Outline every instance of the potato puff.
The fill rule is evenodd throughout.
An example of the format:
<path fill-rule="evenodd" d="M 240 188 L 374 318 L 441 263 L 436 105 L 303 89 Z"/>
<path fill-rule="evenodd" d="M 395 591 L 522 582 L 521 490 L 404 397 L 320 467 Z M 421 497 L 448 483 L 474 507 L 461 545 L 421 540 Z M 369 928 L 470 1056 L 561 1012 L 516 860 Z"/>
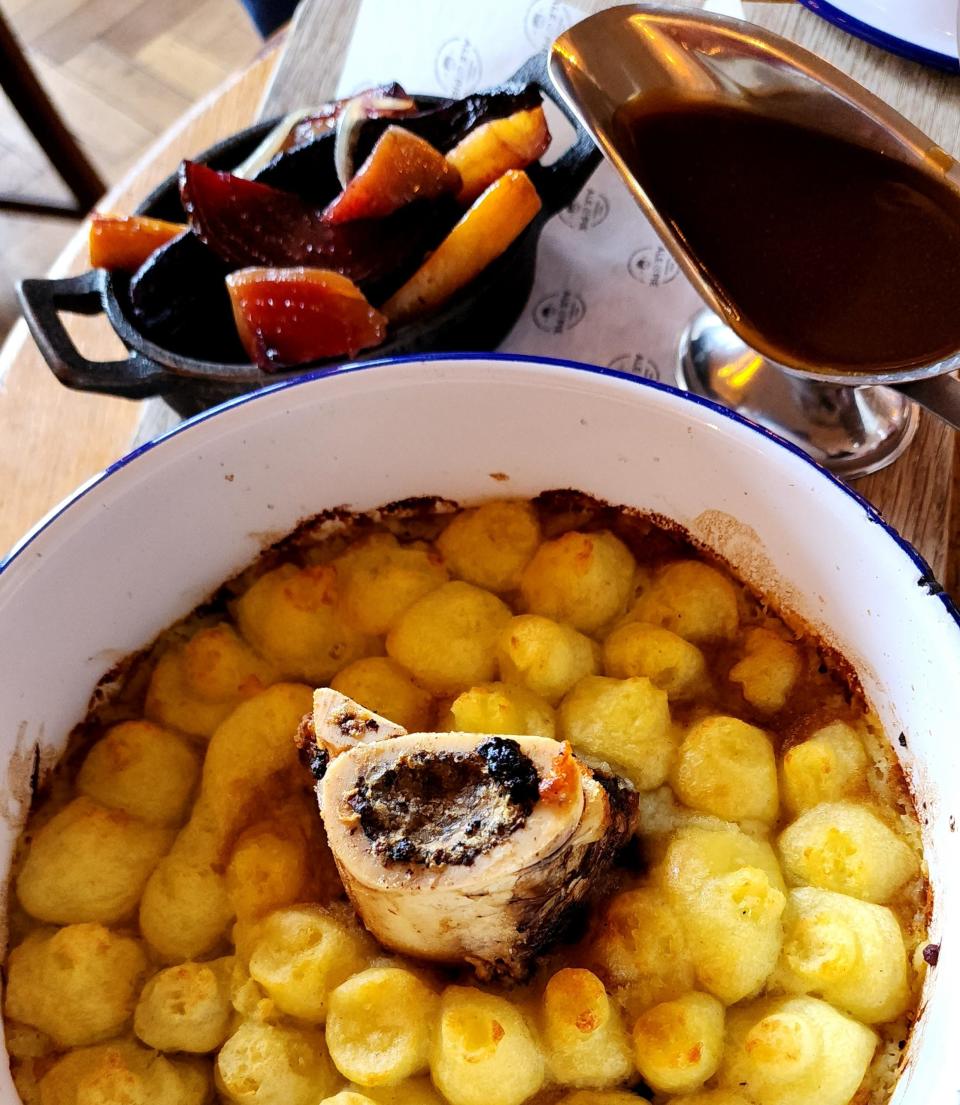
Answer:
<path fill-rule="evenodd" d="M 208 738 L 239 702 L 264 689 L 278 679 L 278 671 L 255 653 L 230 624 L 221 623 L 198 630 L 189 640 L 162 653 L 152 673 L 145 704 L 146 716 L 157 723 L 198 738 Z"/>
<path fill-rule="evenodd" d="M 600 670 L 600 647 L 591 639 L 570 626 L 536 614 L 514 616 L 503 629 L 497 643 L 497 658 L 501 679 L 507 683 L 521 685 L 554 706 L 585 676 L 598 674 Z"/>
<path fill-rule="evenodd" d="M 209 1065 L 195 1059 L 170 1059 L 131 1041 L 117 1040 L 73 1051 L 58 1060 L 40 1081 L 40 1105 L 177 1105 L 204 1105 L 211 1095 Z"/>
<path fill-rule="evenodd" d="M 279 786 L 280 792 L 298 789 L 299 763 L 293 737 L 303 717 L 312 711 L 312 691 L 306 684 L 278 683 L 241 703 L 219 727 L 211 738 L 204 761 L 200 795 L 197 805 L 207 807 L 223 842 L 228 843 L 259 811 L 259 803 Z"/>
<path fill-rule="evenodd" d="M 147 882 L 140 904 L 139 921 L 141 932 L 159 959 L 170 962 L 201 957 L 209 953 L 219 944 L 234 915 L 222 869 L 223 845 L 220 829 L 211 816 L 208 808 L 198 803 L 188 823 L 180 832 L 169 854 L 163 858 Z"/>
<path fill-rule="evenodd" d="M 496 674 L 496 644 L 502 630 L 511 617 L 511 611 L 502 601 L 489 592 L 460 581 L 445 584 L 416 602 L 401 616 L 388 635 L 386 645 L 388 655 L 407 670 L 416 681 L 437 695 L 455 695 L 472 686 L 492 681 Z"/>
<path fill-rule="evenodd" d="M 595 633 L 612 622 L 624 611 L 633 592 L 635 564 L 632 554 L 618 538 L 606 531 L 587 533 L 571 531 L 554 540 L 543 542 L 524 571 L 520 584 L 521 601 L 527 611 L 567 623 L 587 634 Z"/>
<path fill-rule="evenodd" d="M 664 887 L 681 920 L 699 985 L 728 1005 L 758 993 L 775 968 L 782 948 L 782 916 L 786 902 L 782 877 L 775 854 L 769 844 L 751 837 L 732 826 L 715 829 L 691 826 L 675 832 L 653 877 Z"/>
<path fill-rule="evenodd" d="M 800 997 L 768 998 L 727 1011 L 728 1039 L 718 1075 L 719 1087 L 736 1091 L 745 1090 L 756 1105 L 789 1105 L 809 1101 L 822 1105 L 848 1105 L 862 1081 L 878 1044 L 876 1034 L 816 998 Z"/>
<path fill-rule="evenodd" d="M 252 646 L 288 679 L 302 679 L 316 686 L 325 685 L 343 667 L 364 656 L 377 654 L 382 649 L 379 640 L 349 627 L 340 611 L 337 569 L 332 565 L 318 565 L 300 568 L 292 564 L 284 564 L 260 577 L 237 601 L 235 610 L 241 633 Z"/>
<path fill-rule="evenodd" d="M 553 1079 L 564 1085 L 599 1088 L 615 1086 L 627 1080 L 634 1070 L 629 1039 L 623 1026 L 619 1009 L 610 999 L 600 979 L 587 969 L 564 968 L 552 975 L 545 988 L 541 1001 L 541 1036 L 546 1052 L 547 1064 Z"/>
<path fill-rule="evenodd" d="M 244 1021 L 227 1040 L 217 1055 L 215 1074 L 217 1087 L 226 1099 L 242 1105 L 314 1105 L 335 1093 L 341 1081 L 329 1057 L 321 1030 Z"/>
<path fill-rule="evenodd" d="M 666 693 L 641 676 L 620 680 L 599 676 L 586 676 L 561 701 L 557 716 L 559 736 L 571 743 L 578 754 L 611 765 L 627 777 L 640 790 L 648 790 L 659 786 L 666 780 L 676 752 L 676 740 L 671 724 Z"/>
<path fill-rule="evenodd" d="M 801 887 L 790 891 L 784 918 L 784 948 L 775 980 L 786 992 L 812 992 L 865 1024 L 889 1022 L 905 1012 L 910 1002 L 907 955 L 903 935 L 895 914 L 889 908 L 814 887 Z"/>
<path fill-rule="evenodd" d="M 685 701 L 702 692 L 710 684 L 705 659 L 699 648 L 669 630 L 633 620 L 618 627 L 606 637 L 603 647 L 604 672 L 609 676 L 622 679 L 637 676 L 647 677 L 657 687 L 665 691 L 670 700 Z"/>
<path fill-rule="evenodd" d="M 854 729 L 842 721 L 836 721 L 817 730 L 806 740 L 789 748 L 782 757 L 780 768 L 781 788 L 785 804 L 792 813 L 796 814 L 821 803 L 837 801 L 865 788 L 868 760 L 862 741 Z"/>
<path fill-rule="evenodd" d="M 195 959 L 209 954 L 218 945 L 235 914 L 223 868 L 236 842 L 236 838 L 269 800 L 276 804 L 299 790 L 299 767 L 293 734 L 314 703 L 309 686 L 279 682 L 240 704 L 211 737 L 205 758 L 199 799 L 171 850 L 148 881 L 140 907 L 140 929 L 162 960 Z M 241 895 L 245 907 L 257 897 L 252 888 L 250 897 Z"/>
<path fill-rule="evenodd" d="M 711 715 L 695 723 L 688 731 L 681 744 L 672 773 L 673 786 L 678 798 L 688 806 L 731 822 L 756 821 L 769 825 L 776 819 L 779 809 L 776 757 L 770 740 L 764 731 L 735 717 Z"/>
<path fill-rule="evenodd" d="M 439 996 L 413 972 L 400 966 L 371 967 L 349 977 L 330 993 L 326 1025 L 326 1040 L 333 1062 L 343 1076 L 363 1087 L 393 1085 L 428 1069 L 431 1041 L 439 1008 Z"/>
<path fill-rule="evenodd" d="M 140 982 L 147 969 L 146 955 L 139 941 L 112 932 L 99 923 L 74 924 L 52 932 L 37 932 L 11 951 L 8 959 L 5 1010 L 7 1016 L 40 1029 L 61 1047 L 76 1047 L 107 1039 L 121 1032 L 131 1016 Z"/>
<path fill-rule="evenodd" d="M 172 1052 L 205 1053 L 217 1049 L 229 1035 L 233 1013 L 230 997 L 230 983 L 234 961 L 231 956 L 204 963 L 188 962 L 171 966 L 153 975 L 144 986 L 134 1013 L 134 1032 L 146 1044 L 161 1051 Z"/>
<path fill-rule="evenodd" d="M 338 672 L 330 684 L 331 688 L 352 699 L 367 709 L 403 727 L 409 732 L 427 732 L 432 726 L 434 703 L 432 696 L 416 684 L 408 672 L 399 664 L 388 657 L 369 657 L 354 662 Z"/>
<path fill-rule="evenodd" d="M 793 884 L 808 884 L 880 904 L 887 902 L 910 879 L 919 874 L 920 863 L 912 848 L 879 818 L 869 806 L 851 801 L 825 802 L 805 811 L 779 835 L 778 846 L 786 875 Z"/>
<path fill-rule="evenodd" d="M 194 748 L 180 736 L 147 721 L 130 721 L 113 726 L 89 751 L 79 771 L 76 782 L 78 792 L 106 806 L 123 811 L 143 821 L 158 825 L 175 826 L 183 822 L 200 773 L 200 760 Z"/>
<path fill-rule="evenodd" d="M 319 1105 L 377 1105 L 377 1103 L 371 1098 L 362 1093 L 351 1090 L 345 1090 L 337 1093 L 330 1097 L 325 1098 Z"/>
<path fill-rule="evenodd" d="M 530 735 L 555 738 L 555 714 L 548 703 L 523 687 L 504 683 L 488 683 L 474 687 L 458 696 L 453 702 L 444 727 L 450 731 L 506 735 Z"/>
<path fill-rule="evenodd" d="M 519 588 L 522 574 L 541 541 L 540 527 L 535 510 L 529 502 L 497 500 L 457 513 L 437 539 L 437 545 L 450 571 L 455 577 L 497 593 L 513 591 Z"/>
<path fill-rule="evenodd" d="M 739 623 L 738 593 L 729 578 L 717 569 L 699 561 L 684 560 L 670 563 L 656 572 L 651 583 L 641 593 L 627 615 L 626 621 L 638 621 L 662 627 L 697 645 L 720 640 L 730 640 L 735 636 Z"/>
<path fill-rule="evenodd" d="M 695 979 L 694 964 L 679 915 L 662 888 L 654 885 L 621 892 L 609 900 L 581 950 L 581 960 L 601 977 L 617 997 L 627 1012 L 633 1016 L 655 1004 L 676 998 L 693 988 Z"/>
<path fill-rule="evenodd" d="M 780 635 L 768 629 L 757 627 L 747 631 L 744 638 L 744 656 L 729 672 L 729 681 L 741 684 L 744 700 L 765 713 L 775 713 L 784 707 L 801 674 L 802 664 L 799 650 Z"/>
<path fill-rule="evenodd" d="M 433 1082 L 451 1105 L 519 1105 L 542 1087 L 545 1075 L 543 1055 L 520 1010 L 508 999 L 483 992 L 473 987 L 449 986 L 442 993 L 439 1024 L 434 1042 L 431 1066 Z"/>
<path fill-rule="evenodd" d="M 634 1054 L 638 1069 L 647 1083 L 658 1092 L 685 1092 L 697 1089 L 716 1072 L 720 1062 L 724 1044 L 724 1006 L 715 998 L 705 993 L 691 992 L 672 1001 L 655 1006 L 642 1014 L 635 1023 L 633 1031 Z"/>
<path fill-rule="evenodd" d="M 139 921 L 145 937 L 161 958 L 169 960 L 199 958 L 215 948 L 234 915 L 222 867 L 237 837 L 267 800 L 278 802 L 288 793 L 299 788 L 297 751 L 292 737 L 302 718 L 312 707 L 312 690 L 304 685 L 280 683 L 243 702 L 216 730 L 207 749 L 199 795 L 190 819 L 144 889 Z"/>
<path fill-rule="evenodd" d="M 352 917 L 341 911 L 308 904 L 278 910 L 261 921 L 252 937 L 249 964 L 250 975 L 265 991 L 283 1013 L 311 1023 L 322 1024 L 326 1019 L 331 992 L 349 977 L 367 966 L 373 954 L 373 943 Z"/>
<path fill-rule="evenodd" d="M 109 809 L 84 796 L 73 800 L 35 833 L 16 883 L 17 896 L 25 911 L 40 920 L 63 925 L 95 920 L 107 924 L 123 920 L 133 914 L 149 876 L 174 839 L 172 830 L 148 825 L 119 810 Z"/>
<path fill-rule="evenodd" d="M 307 887 L 311 874 L 307 840 L 297 823 L 266 819 L 249 827 L 238 837 L 226 870 L 226 889 L 234 912 L 239 921 L 256 920 L 277 909 L 304 899 L 307 895 Z"/>
<path fill-rule="evenodd" d="M 449 578 L 441 555 L 433 548 L 402 544 L 390 533 L 376 533 L 357 541 L 332 563 L 336 569 L 340 611 L 347 624 L 360 633 L 370 635 L 385 635 L 407 609 L 416 601 L 445 583 Z"/>

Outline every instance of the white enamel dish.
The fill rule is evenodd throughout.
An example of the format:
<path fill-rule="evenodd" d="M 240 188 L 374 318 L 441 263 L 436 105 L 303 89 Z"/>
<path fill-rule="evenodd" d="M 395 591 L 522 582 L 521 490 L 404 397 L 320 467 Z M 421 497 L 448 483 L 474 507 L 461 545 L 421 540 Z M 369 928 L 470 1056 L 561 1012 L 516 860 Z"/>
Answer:
<path fill-rule="evenodd" d="M 947 933 L 938 964 L 929 974 L 922 1016 L 909 1047 L 907 1068 L 893 1099 L 896 1105 L 924 1105 L 957 1100 L 960 1078 L 951 1050 L 960 1016 L 960 957 L 951 936 L 960 929 L 960 840 L 953 827 L 960 810 L 960 744 L 957 739 L 960 632 L 955 609 L 930 581 L 925 563 L 887 527 L 868 505 L 794 449 L 721 408 L 655 383 L 586 367 L 483 354 L 367 364 L 279 385 L 207 412 L 113 466 L 52 513 L 0 566 L 0 713 L 4 756 L 0 864 L 5 872 L 26 808 L 35 749 L 46 764 L 62 751 L 67 734 L 84 713 L 96 682 L 123 656 L 142 647 L 302 519 L 337 505 L 364 510 L 411 496 L 437 494 L 463 502 L 570 487 L 674 519 L 728 560 L 745 581 L 780 595 L 781 605 L 824 634 L 853 663 L 901 758 L 918 798 L 935 897 L 932 941 Z M 6 1063 L 0 1060 L 0 1103 L 17 1101 Z"/>
<path fill-rule="evenodd" d="M 957 42 L 958 0 L 799 0 L 803 5 L 843 30 L 872 44 L 917 62 L 952 71 L 959 69 Z"/>

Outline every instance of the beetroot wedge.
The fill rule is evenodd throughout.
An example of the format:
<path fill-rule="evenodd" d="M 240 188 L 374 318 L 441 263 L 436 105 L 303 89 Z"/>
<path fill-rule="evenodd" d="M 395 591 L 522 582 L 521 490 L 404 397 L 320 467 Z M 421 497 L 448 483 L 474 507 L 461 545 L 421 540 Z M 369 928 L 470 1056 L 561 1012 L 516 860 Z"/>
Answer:
<path fill-rule="evenodd" d="M 387 218 L 361 220 L 334 226 L 323 221 L 322 213 L 291 193 L 187 161 L 180 170 L 181 198 L 193 232 L 227 265 L 234 268 L 249 266 L 276 267 L 308 266 L 335 270 L 359 284 L 378 285 L 420 258 L 435 242 L 442 226 L 449 230 L 449 213 L 429 208 L 426 201 L 411 205 Z"/>
<path fill-rule="evenodd" d="M 369 304 L 355 284 L 341 274 L 328 270 L 299 267 L 287 269 L 247 268 L 229 275 L 226 280 L 240 339 L 252 361 L 269 371 L 336 356 L 349 355 L 382 342 L 386 332 L 387 319 Z"/>

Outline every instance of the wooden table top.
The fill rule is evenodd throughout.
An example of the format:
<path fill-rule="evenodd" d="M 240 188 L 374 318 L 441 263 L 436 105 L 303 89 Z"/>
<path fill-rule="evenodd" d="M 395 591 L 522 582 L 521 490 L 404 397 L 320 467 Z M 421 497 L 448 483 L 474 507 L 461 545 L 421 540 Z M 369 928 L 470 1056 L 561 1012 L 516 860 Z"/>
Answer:
<path fill-rule="evenodd" d="M 74 488 L 122 455 L 145 429 L 143 413 L 158 406 L 70 391 L 55 381 L 20 320 L 0 353 L 0 554 Z M 284 49 L 275 41 L 241 72 L 201 102 L 150 149 L 141 161 L 100 203 L 102 210 L 131 211 L 147 192 L 174 170 L 181 159 L 246 126 L 257 117 L 323 99 L 335 86 L 360 0 L 304 0 Z M 751 19 L 813 50 L 882 97 L 954 155 L 960 155 L 960 89 L 955 79 L 893 57 L 845 35 L 795 4 L 760 0 L 744 5 Z M 856 487 L 921 551 L 940 580 L 954 590 L 960 537 L 952 512 L 955 455 L 954 434 L 924 411 L 916 439 L 907 454 L 891 468 L 856 482 Z M 103 319 L 73 317 L 67 326 L 84 354 L 97 360 L 123 356 L 122 347 Z M 83 271 L 86 267 L 85 227 L 70 242 L 52 270 L 54 276 Z M 580 2 L 590 10 L 605 6 L 602 0 Z"/>

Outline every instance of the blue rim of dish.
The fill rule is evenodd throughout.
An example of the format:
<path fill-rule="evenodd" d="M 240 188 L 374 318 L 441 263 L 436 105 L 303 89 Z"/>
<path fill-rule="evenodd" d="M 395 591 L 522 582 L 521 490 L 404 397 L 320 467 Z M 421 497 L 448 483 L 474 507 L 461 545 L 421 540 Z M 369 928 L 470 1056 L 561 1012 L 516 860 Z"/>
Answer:
<path fill-rule="evenodd" d="M 494 352 L 445 352 L 353 362 L 331 369 L 315 370 L 236 397 L 196 415 L 133 450 L 82 484 L 66 499 L 53 509 L 19 540 L 0 562 L 0 577 L 27 551 L 30 545 L 78 501 L 113 475 L 167 441 L 233 408 L 248 404 L 266 396 L 322 378 L 357 373 L 371 369 L 419 363 L 467 361 L 488 361 L 560 367 L 617 379 L 675 396 L 752 430 L 803 461 L 855 502 L 872 522 L 880 526 L 916 566 L 920 574 L 916 584 L 941 603 L 960 629 L 960 611 L 936 579 L 929 565 L 919 552 L 886 521 L 868 500 L 840 480 L 796 445 L 744 416 L 709 399 L 661 382 L 640 377 L 602 366 L 565 359 Z"/>
<path fill-rule="evenodd" d="M 825 0 L 799 0 L 802 5 L 844 31 L 871 44 L 908 59 L 919 63 L 956 73 L 960 68 L 960 59 L 953 57 L 894 36 L 848 14 Z"/>

